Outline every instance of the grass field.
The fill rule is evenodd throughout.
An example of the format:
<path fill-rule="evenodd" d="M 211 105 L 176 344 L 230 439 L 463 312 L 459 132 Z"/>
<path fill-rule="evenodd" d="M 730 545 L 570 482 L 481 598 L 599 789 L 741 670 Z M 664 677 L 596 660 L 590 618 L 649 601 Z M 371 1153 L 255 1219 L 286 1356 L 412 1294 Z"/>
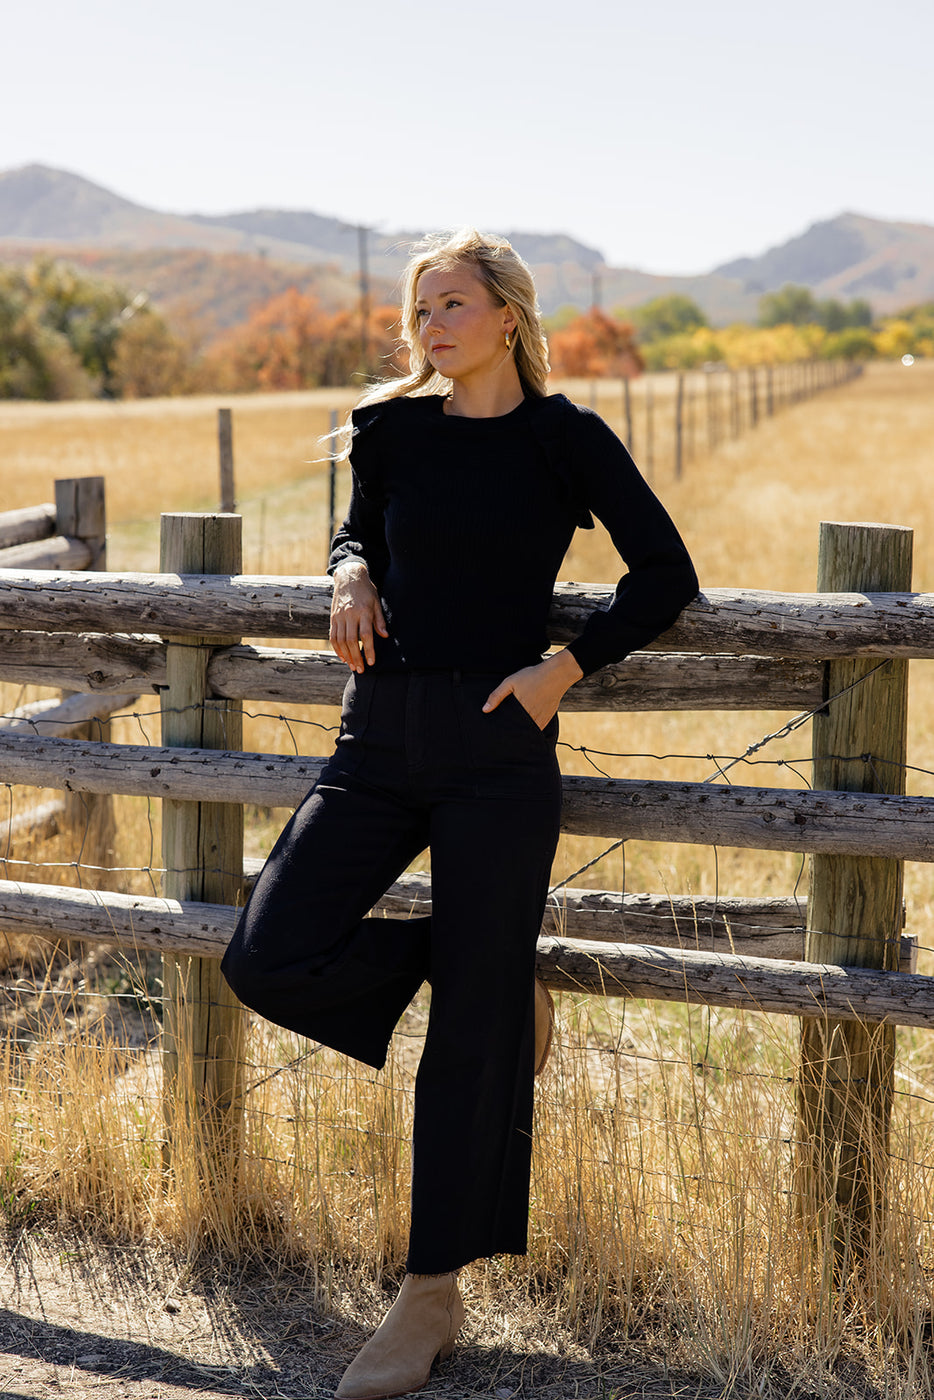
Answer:
<path fill-rule="evenodd" d="M 934 1261 L 934 1040 L 924 1032 L 900 1033 L 889 1197 L 893 1206 L 871 1280 L 854 1292 L 831 1290 L 798 1230 L 790 1196 L 797 1024 L 786 1018 L 563 997 L 555 1066 L 539 1088 L 531 1252 L 527 1262 L 494 1261 L 469 1271 L 476 1343 L 494 1348 L 519 1335 L 526 1352 L 617 1343 L 665 1360 L 688 1394 L 906 1396 L 928 1392 Z M 146 997 L 158 995 L 157 970 L 74 955 L 53 964 L 46 997 L 22 995 L 7 1018 L 8 1094 L 0 1111 L 0 1172 L 10 1221 L 35 1213 L 121 1239 L 163 1241 L 182 1251 L 306 1264 L 315 1298 L 364 1320 L 381 1309 L 380 1283 L 399 1269 L 404 1254 L 411 1088 L 425 1008 L 417 1001 L 400 1031 L 395 1057 L 382 1077 L 354 1070 L 334 1055 L 311 1056 L 290 1036 L 259 1025 L 251 1033 L 246 1164 L 242 1178 L 209 1192 L 194 1174 L 162 1180 L 156 1061 L 146 1050 L 127 1046 L 153 1028 Z M 875 365 L 859 381 L 794 408 L 690 464 L 679 482 L 659 451 L 653 484 L 684 532 L 703 585 L 813 590 L 820 520 L 872 520 L 914 527 L 916 589 L 934 592 L 934 498 L 929 488 L 934 421 L 934 365 Z M 2 509 L 49 499 L 55 477 L 96 472 L 107 476 L 111 570 L 156 568 L 159 512 L 211 508 L 217 495 L 214 399 L 118 405 L 0 405 Z M 321 443 L 333 392 L 233 400 L 238 493 L 243 502 L 246 572 L 321 573 L 327 544 Z M 566 773 L 593 772 L 583 745 L 611 775 L 701 779 L 787 720 L 786 713 L 564 716 L 560 754 Z M 589 870 L 577 884 L 679 894 L 786 894 L 807 889 L 801 858 L 772 853 L 632 842 Z M 245 748 L 325 752 L 335 711 L 249 705 Z M 106 886 L 147 889 L 159 849 L 158 811 L 130 799 L 119 803 L 119 843 Z M 908 791 L 931 793 L 934 768 L 934 690 L 931 663 L 912 663 Z M 731 771 L 733 781 L 796 786 L 807 782 L 811 735 L 806 727 Z M 907 868 L 908 931 L 921 941 L 921 971 L 934 971 L 934 881 L 928 864 Z M 11 878 L 74 881 L 77 847 L 63 838 L 52 846 L 16 849 Z M 562 576 L 611 581 L 618 571 L 611 545 L 601 531 L 577 535 Z M 600 853 L 600 841 L 563 838 L 553 875 L 560 880 Z M 264 853 L 284 813 L 248 813 L 249 853 Z M 159 737 L 155 718 L 117 721 L 117 738 Z M 610 385 L 596 404 L 619 429 L 619 390 Z M 28 948 L 11 947 L 7 979 L 24 971 Z M 591 385 L 570 385 L 571 396 L 590 403 Z M 4 689 L 5 706 L 34 698 Z"/>

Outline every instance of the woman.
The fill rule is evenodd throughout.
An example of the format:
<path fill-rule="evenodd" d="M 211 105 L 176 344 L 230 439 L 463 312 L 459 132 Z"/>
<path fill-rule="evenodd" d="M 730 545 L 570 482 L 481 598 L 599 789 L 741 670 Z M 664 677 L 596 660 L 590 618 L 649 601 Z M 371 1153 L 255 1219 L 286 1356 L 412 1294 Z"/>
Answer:
<path fill-rule="evenodd" d="M 464 1316 L 455 1273 L 474 1258 L 526 1249 L 534 1072 L 548 1052 L 550 999 L 534 978 L 535 951 L 560 824 L 561 786 L 555 755 L 558 704 L 574 681 L 657 637 L 697 592 L 697 579 L 679 535 L 617 438 L 596 414 L 546 393 L 547 351 L 530 271 L 506 241 L 469 232 L 429 242 L 412 257 L 404 284 L 403 337 L 410 351 L 410 373 L 372 389 L 352 415 L 350 510 L 333 543 L 331 642 L 351 670 L 335 754 L 283 833 L 260 876 L 222 966 L 242 1001 L 275 1022 L 381 1068 L 394 1026 L 423 981 L 431 983 L 430 1019 L 416 1083 L 411 1228 L 406 1277 L 394 1305 L 340 1382 L 339 1400 L 374 1400 L 423 1387 L 435 1357 L 448 1355 Z M 629 569 L 608 611 L 594 613 L 569 647 L 548 655 L 546 624 L 557 573 L 576 526 L 592 527 L 591 509 L 603 520 Z M 384 891 L 428 845 L 432 864 L 432 916 L 404 921 L 365 917 Z"/>

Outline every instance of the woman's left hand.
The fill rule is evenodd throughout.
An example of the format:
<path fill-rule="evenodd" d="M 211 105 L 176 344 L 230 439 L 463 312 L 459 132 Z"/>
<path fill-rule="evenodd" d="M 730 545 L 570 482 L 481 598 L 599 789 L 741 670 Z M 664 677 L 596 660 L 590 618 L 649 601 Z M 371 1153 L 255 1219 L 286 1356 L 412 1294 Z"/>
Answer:
<path fill-rule="evenodd" d="M 525 668 L 506 677 L 492 692 L 483 706 L 484 713 L 495 709 L 507 695 L 513 694 L 541 730 L 545 729 L 558 710 L 563 695 L 574 682 L 582 678 L 584 673 L 570 651 L 564 650 L 548 657 L 539 664 Z"/>

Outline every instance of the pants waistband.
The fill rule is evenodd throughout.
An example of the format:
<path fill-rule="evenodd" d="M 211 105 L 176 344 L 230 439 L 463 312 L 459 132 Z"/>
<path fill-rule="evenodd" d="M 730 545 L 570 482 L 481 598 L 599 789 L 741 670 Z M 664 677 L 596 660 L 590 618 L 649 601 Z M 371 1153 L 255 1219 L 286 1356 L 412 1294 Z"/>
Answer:
<path fill-rule="evenodd" d="M 430 679 L 448 680 L 455 684 L 477 680 L 490 680 L 499 681 L 511 672 L 499 670 L 478 670 L 459 668 L 413 668 L 408 670 L 392 671 L 371 670 L 367 673 L 375 678 Z"/>

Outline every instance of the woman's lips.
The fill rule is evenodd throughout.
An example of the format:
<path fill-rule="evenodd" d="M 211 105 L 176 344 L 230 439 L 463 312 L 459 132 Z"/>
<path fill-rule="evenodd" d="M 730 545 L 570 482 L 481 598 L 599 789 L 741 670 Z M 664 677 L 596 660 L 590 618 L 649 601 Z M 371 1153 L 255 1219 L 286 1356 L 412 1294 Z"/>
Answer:
<path fill-rule="evenodd" d="M 432 353 L 436 353 L 440 351 L 449 350 L 455 348 L 451 345 L 445 344 L 437 344 L 432 347 Z"/>

